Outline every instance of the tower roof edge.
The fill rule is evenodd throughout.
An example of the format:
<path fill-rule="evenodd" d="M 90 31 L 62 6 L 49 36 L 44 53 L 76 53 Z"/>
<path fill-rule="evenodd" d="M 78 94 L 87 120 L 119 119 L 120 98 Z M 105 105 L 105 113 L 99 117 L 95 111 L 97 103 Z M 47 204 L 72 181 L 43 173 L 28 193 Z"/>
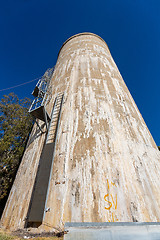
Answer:
<path fill-rule="evenodd" d="M 59 57 L 59 55 L 61 51 L 61 50 L 66 43 L 72 39 L 76 37 L 78 37 L 82 35 L 91 35 L 99 38 L 100 39 L 107 45 L 107 46 L 109 50 L 109 48 L 107 44 L 101 37 L 96 34 L 88 32 L 82 32 L 84 33 L 79 33 L 72 36 L 67 39 L 62 45 L 59 51 L 58 55 Z"/>

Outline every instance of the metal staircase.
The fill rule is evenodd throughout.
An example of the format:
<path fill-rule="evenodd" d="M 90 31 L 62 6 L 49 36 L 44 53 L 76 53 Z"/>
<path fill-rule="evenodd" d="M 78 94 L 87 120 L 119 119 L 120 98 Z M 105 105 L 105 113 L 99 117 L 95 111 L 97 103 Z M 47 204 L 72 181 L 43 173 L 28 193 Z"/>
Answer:
<path fill-rule="evenodd" d="M 47 128 L 48 130 L 48 123 L 51 120 L 49 115 L 46 110 L 46 105 L 49 100 L 51 94 L 49 90 L 50 81 L 53 73 L 53 68 L 49 69 L 48 69 L 43 76 L 38 82 L 33 91 L 32 94 L 35 98 L 33 101 L 29 110 L 29 114 L 30 113 L 36 118 L 41 120 L 45 122 Z"/>

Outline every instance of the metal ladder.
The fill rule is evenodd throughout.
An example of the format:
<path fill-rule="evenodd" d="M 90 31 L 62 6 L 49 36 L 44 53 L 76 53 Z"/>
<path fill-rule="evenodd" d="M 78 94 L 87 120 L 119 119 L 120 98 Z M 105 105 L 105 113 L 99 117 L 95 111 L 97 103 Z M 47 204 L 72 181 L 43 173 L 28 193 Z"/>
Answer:
<path fill-rule="evenodd" d="M 64 95 L 64 93 L 59 93 L 55 99 L 53 107 L 47 135 L 41 155 L 39 163 L 39 167 L 37 173 L 33 190 L 30 204 L 26 220 L 26 225 L 27 227 L 40 226 L 42 223 L 43 217 L 45 213 L 46 207 L 46 201 L 47 203 L 49 189 L 53 166 L 55 149 L 56 148 L 56 144 L 58 129 L 59 126 L 62 107 Z"/>
<path fill-rule="evenodd" d="M 61 113 L 61 109 L 63 101 L 64 93 L 59 93 L 55 99 L 55 100 L 53 108 L 51 115 L 51 119 L 49 127 L 48 135 L 47 138 L 46 143 L 50 143 L 54 141 L 55 142 L 56 140 L 57 132 L 59 124 L 60 115 Z"/>

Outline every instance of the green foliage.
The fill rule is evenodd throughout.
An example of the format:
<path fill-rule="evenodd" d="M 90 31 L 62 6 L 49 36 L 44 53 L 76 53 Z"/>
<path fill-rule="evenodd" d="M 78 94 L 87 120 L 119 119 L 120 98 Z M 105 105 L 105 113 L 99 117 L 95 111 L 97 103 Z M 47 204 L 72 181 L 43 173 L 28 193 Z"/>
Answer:
<path fill-rule="evenodd" d="M 5 199 L 6 201 L 7 196 L 12 184 L 24 150 L 28 136 L 32 128 L 33 120 L 28 111 L 29 106 L 31 102 L 31 100 L 27 98 L 20 100 L 18 98 L 13 92 L 8 95 L 4 95 L 0 102 L 0 186 L 1 184 L 0 193 L 0 206 L 4 205 Z"/>

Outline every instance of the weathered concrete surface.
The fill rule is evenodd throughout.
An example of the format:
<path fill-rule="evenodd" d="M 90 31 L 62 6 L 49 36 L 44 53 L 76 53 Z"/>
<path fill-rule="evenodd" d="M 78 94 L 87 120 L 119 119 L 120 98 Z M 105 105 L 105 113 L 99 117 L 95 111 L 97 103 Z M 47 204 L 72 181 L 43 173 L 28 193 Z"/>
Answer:
<path fill-rule="evenodd" d="M 36 125 L 34 125 L 33 129 L 26 148 L 21 164 L 17 173 L 16 178 L 13 185 L 6 205 L 3 214 L 1 218 L 1 223 L 2 227 L 8 228 L 12 230 L 16 229 L 23 228 L 25 223 L 25 219 L 27 214 L 34 183 L 38 167 L 40 157 L 43 146 L 43 142 L 46 134 L 42 134 Z M 44 124 L 41 125 L 44 126 Z M 45 131 L 44 127 L 43 128 Z"/>
<path fill-rule="evenodd" d="M 87 33 L 83 33 L 72 37 L 64 44 L 60 52 L 52 79 L 52 89 L 53 93 L 52 98 L 48 106 L 48 112 L 52 110 L 53 102 L 58 93 L 64 92 L 64 99 L 53 166 L 51 170 L 52 177 L 48 187 L 48 196 L 46 200 L 46 207 L 51 210 L 44 214 L 43 221 L 41 228 L 48 226 L 49 229 L 54 228 L 63 227 L 65 222 L 127 222 L 140 221 L 145 222 L 160 221 L 160 179 L 159 175 L 160 171 L 160 153 L 119 72 L 112 58 L 106 43 L 99 37 L 93 34 Z M 24 226 L 24 219 L 27 213 L 31 194 L 39 160 L 44 140 L 44 136 L 38 136 L 27 148 L 8 201 L 2 217 L 2 226 L 15 229 Z"/>

